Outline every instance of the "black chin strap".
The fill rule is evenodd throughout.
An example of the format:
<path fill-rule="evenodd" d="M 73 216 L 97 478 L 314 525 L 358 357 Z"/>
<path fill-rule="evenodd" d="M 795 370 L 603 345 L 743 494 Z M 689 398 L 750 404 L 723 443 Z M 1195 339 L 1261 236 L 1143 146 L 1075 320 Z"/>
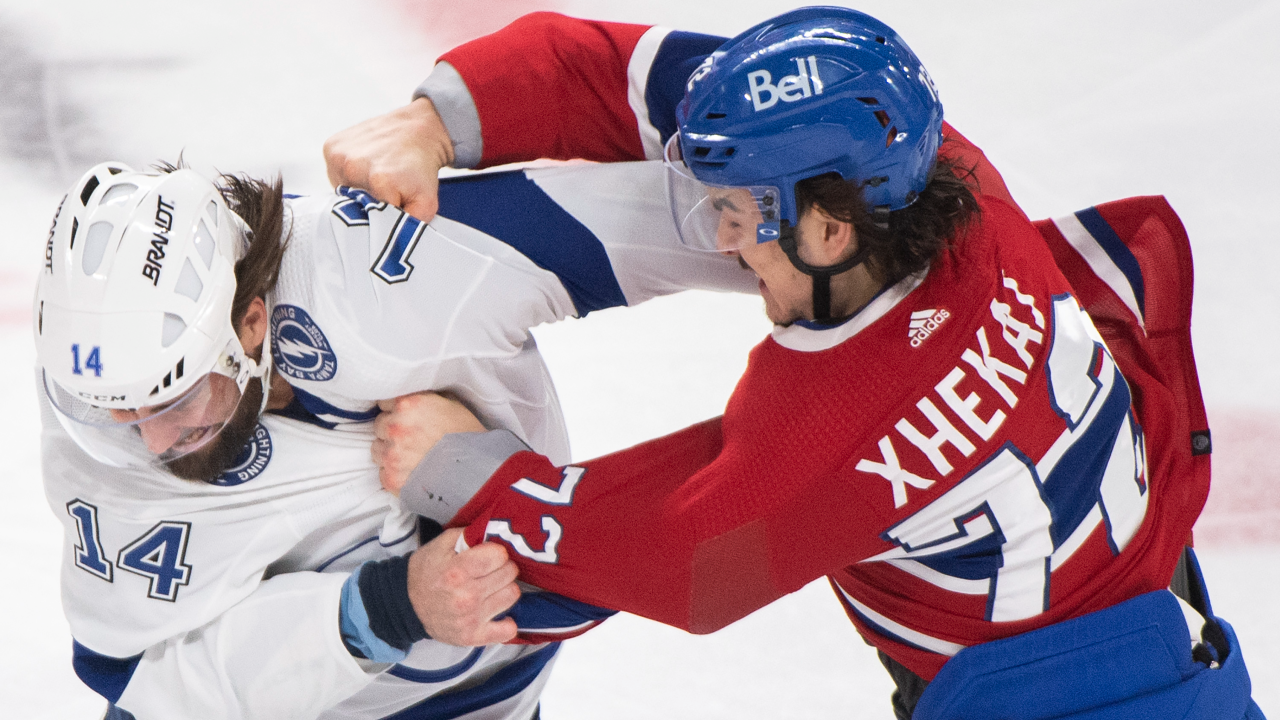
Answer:
<path fill-rule="evenodd" d="M 796 269 L 812 278 L 813 286 L 812 294 L 814 319 L 819 322 L 829 322 L 833 319 L 830 314 L 831 302 L 830 280 L 834 276 L 845 272 L 863 263 L 869 255 L 869 247 L 864 246 L 844 261 L 831 266 L 818 266 L 810 265 L 799 257 L 794 228 L 784 219 L 781 223 L 781 230 L 778 242 L 791 263 Z"/>

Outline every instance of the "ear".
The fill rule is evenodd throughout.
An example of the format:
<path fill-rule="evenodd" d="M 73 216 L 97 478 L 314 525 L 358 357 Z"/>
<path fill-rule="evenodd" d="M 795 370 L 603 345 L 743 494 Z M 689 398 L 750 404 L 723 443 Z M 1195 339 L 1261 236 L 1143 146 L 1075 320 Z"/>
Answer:
<path fill-rule="evenodd" d="M 857 251 L 857 234 L 852 224 L 833 218 L 815 204 L 810 206 L 799 220 L 798 226 L 799 234 L 804 239 L 801 245 L 801 258 L 812 265 L 825 266 L 837 264 Z"/>
<path fill-rule="evenodd" d="M 264 341 L 268 323 L 267 313 L 264 300 L 258 296 L 252 300 L 237 330 L 237 336 L 246 353 L 256 360 L 260 359 L 260 353 Z"/>

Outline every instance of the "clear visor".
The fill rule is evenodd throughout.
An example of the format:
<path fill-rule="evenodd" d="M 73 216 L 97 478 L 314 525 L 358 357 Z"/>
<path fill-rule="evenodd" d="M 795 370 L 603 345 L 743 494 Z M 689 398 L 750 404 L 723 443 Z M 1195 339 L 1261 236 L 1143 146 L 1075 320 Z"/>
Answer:
<path fill-rule="evenodd" d="M 134 409 L 109 409 L 92 405 L 61 386 L 46 372 L 42 372 L 44 389 L 62 425 L 82 449 L 101 462 L 118 467 L 141 467 L 161 465 L 201 449 L 213 440 L 233 416 L 243 397 L 243 387 L 235 379 L 215 370 L 202 377 L 190 390 L 171 402 Z"/>
<path fill-rule="evenodd" d="M 694 176 L 684 161 L 678 133 L 666 143 L 664 155 L 669 202 L 681 241 L 693 249 L 709 251 L 734 251 L 746 246 L 778 240 L 780 232 L 780 192 L 776 186 L 752 186 L 730 187 L 703 183 Z"/>

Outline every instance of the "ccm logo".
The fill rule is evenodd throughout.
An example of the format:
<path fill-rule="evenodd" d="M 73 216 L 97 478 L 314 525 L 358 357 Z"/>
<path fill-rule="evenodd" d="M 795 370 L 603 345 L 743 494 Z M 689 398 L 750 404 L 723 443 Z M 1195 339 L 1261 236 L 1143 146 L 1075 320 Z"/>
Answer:
<path fill-rule="evenodd" d="M 789 103 L 823 93 L 823 85 L 819 75 L 815 55 L 807 58 L 793 58 L 798 68 L 798 74 L 784 76 L 774 85 L 770 71 L 759 70 L 748 73 L 749 90 L 755 112 L 773 107 L 779 100 Z"/>
<path fill-rule="evenodd" d="M 78 395 L 83 399 L 94 402 L 122 402 L 126 400 L 126 396 L 122 395 L 103 395 L 81 392 Z"/>

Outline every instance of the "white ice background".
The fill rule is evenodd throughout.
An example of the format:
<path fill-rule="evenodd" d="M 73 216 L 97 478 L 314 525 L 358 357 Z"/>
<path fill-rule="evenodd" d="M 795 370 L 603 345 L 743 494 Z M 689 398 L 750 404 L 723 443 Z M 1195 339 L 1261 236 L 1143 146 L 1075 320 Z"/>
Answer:
<path fill-rule="evenodd" d="M 70 637 L 57 600 L 61 534 L 40 487 L 29 304 L 49 222 L 61 193 L 92 163 L 113 158 L 139 166 L 183 153 L 198 169 L 282 174 L 291 193 L 327 191 L 319 147 L 328 134 L 403 103 L 441 51 L 534 9 L 553 9 L 576 15 L 730 34 L 791 6 L 777 1 L 394 0 L 224 0 L 215 3 L 148 0 L 0 0 L 0 444 L 0 545 L 8 559 L 0 591 L 0 716 L 11 718 L 98 718 L 104 705 L 70 671 Z M 1280 715 L 1280 620 L 1273 608 L 1280 585 L 1280 477 L 1271 450 L 1280 443 L 1280 345 L 1277 214 L 1280 108 L 1280 0 L 1011 2 L 875 1 L 857 6 L 893 25 L 923 59 L 941 90 L 949 120 L 987 153 L 1031 217 L 1057 216 L 1100 202 L 1141 194 L 1166 194 L 1190 231 L 1197 268 L 1195 341 L 1203 388 L 1215 434 L 1215 487 L 1198 535 L 1216 609 L 1236 626 L 1263 710 Z M 632 617 L 619 617 L 567 646 L 543 703 L 546 718 L 890 718 L 887 678 L 820 581 L 713 636 L 695 637 Z M 559 386 L 578 459 L 592 457 L 718 414 L 745 364 L 746 351 L 768 332 L 757 299 L 688 293 L 631 310 L 612 310 L 536 332 Z"/>

